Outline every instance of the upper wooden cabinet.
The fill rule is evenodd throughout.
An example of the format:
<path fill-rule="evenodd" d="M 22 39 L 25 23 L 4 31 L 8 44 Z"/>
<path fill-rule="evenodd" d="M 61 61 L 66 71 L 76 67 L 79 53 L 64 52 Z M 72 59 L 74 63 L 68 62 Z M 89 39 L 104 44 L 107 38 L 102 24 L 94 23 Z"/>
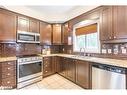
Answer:
<path fill-rule="evenodd" d="M 64 44 L 68 44 L 68 38 L 69 34 L 68 29 L 68 23 L 66 23 L 62 25 L 62 43 Z"/>
<path fill-rule="evenodd" d="M 127 39 L 127 6 L 113 6 L 113 30 L 114 34 L 113 38 L 116 39 Z"/>
<path fill-rule="evenodd" d="M 107 43 L 115 43 L 119 42 L 119 43 L 123 42 L 127 42 L 127 26 L 126 28 L 127 22 L 127 6 L 107 6 L 109 7 L 104 7 L 104 8 L 101 13 L 100 20 L 100 37 L 101 41 L 103 41 Z"/>
<path fill-rule="evenodd" d="M 45 44 L 50 45 L 52 44 L 52 28 L 51 24 L 49 24 L 44 22 L 40 22 L 40 33 L 41 37 L 40 35 L 41 44 Z"/>
<path fill-rule="evenodd" d="M 18 16 L 18 21 L 17 30 L 29 32 L 34 32 L 39 33 L 39 21 L 37 20 L 26 17 L 22 16 Z"/>
<path fill-rule="evenodd" d="M 0 41 L 3 42 L 7 42 L 14 41 L 15 43 L 16 39 L 16 15 L 11 12 L 1 9 L 0 10 Z"/>
<path fill-rule="evenodd" d="M 29 31 L 31 32 L 35 32 L 39 33 L 39 21 L 34 19 L 30 19 L 29 26 Z"/>
<path fill-rule="evenodd" d="M 62 34 L 61 28 L 61 24 L 53 24 L 53 28 L 52 26 L 53 30 L 53 44 L 55 44 L 60 45 L 62 42 L 62 36 L 61 32 Z"/>
<path fill-rule="evenodd" d="M 100 37 L 101 41 L 112 40 L 112 7 L 107 7 L 103 9 L 100 16 Z"/>

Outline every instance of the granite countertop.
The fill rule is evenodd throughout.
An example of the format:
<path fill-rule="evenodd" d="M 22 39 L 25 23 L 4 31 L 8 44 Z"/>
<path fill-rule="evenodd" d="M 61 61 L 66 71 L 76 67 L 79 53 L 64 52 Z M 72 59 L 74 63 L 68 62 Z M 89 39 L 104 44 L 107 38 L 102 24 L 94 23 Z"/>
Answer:
<path fill-rule="evenodd" d="M 121 67 L 127 68 L 127 60 L 120 60 L 116 59 L 104 58 L 93 57 L 83 56 L 79 56 L 68 54 L 53 54 L 45 55 L 39 54 L 39 56 L 46 57 L 50 56 L 54 56 L 65 57 L 79 60 L 87 61 L 95 63 L 98 63 L 110 65 Z M 15 56 L 13 57 L 0 57 L 0 62 L 12 61 L 17 60 L 17 57 Z"/>
<path fill-rule="evenodd" d="M 17 60 L 17 57 L 15 56 L 11 57 L 0 57 L 0 62 L 12 61 Z"/>
<path fill-rule="evenodd" d="M 81 56 L 79 56 L 67 54 L 51 54 L 49 55 L 41 55 L 42 57 L 53 56 L 57 56 L 70 58 L 80 60 L 92 62 L 99 63 L 103 64 L 116 66 L 121 67 L 127 68 L 127 60 L 121 60 L 115 59 L 105 58 L 91 57 L 85 56 L 87 57 Z"/>

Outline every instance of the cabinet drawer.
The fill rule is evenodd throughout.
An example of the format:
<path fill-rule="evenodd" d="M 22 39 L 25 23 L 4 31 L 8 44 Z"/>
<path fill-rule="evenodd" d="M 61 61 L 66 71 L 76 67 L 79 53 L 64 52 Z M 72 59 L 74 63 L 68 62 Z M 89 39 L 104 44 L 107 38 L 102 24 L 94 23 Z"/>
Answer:
<path fill-rule="evenodd" d="M 51 64 L 51 61 L 44 61 L 43 63 L 44 65 L 49 64 Z"/>
<path fill-rule="evenodd" d="M 7 67 L 2 67 L 2 73 L 5 73 L 14 71 L 16 68 L 17 67 L 9 66 Z"/>
<path fill-rule="evenodd" d="M 16 61 L 11 61 L 7 62 L 4 62 L 1 64 L 3 68 L 4 67 L 16 66 Z"/>
<path fill-rule="evenodd" d="M 10 77 L 8 78 L 2 79 L 1 85 L 4 86 L 12 87 L 16 86 L 16 76 L 12 76 L 14 77 Z"/>
<path fill-rule="evenodd" d="M 47 74 L 51 73 L 51 69 L 49 68 L 45 69 L 44 68 L 43 74 Z"/>
<path fill-rule="evenodd" d="M 4 78 L 8 78 L 16 75 L 16 70 L 9 70 L 7 71 L 5 72 L 7 73 L 2 73 L 2 80 Z"/>

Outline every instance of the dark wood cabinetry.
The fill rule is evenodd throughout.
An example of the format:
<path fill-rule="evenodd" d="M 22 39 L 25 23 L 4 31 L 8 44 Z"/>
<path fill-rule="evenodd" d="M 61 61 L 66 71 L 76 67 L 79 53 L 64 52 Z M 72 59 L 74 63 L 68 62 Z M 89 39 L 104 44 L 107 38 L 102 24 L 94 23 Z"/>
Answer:
<path fill-rule="evenodd" d="M 29 32 L 29 18 L 21 16 L 18 16 L 18 21 L 17 30 L 20 31 L 25 31 Z"/>
<path fill-rule="evenodd" d="M 69 31 L 68 27 L 68 23 L 66 23 L 62 25 L 62 44 L 68 44 L 68 39 L 69 33 L 68 29 Z"/>
<path fill-rule="evenodd" d="M 60 45 L 61 45 L 62 41 L 62 35 L 61 24 L 53 24 L 52 29 L 53 27 L 53 44 Z"/>
<path fill-rule="evenodd" d="M 39 33 L 39 21 L 34 19 L 30 19 L 29 24 L 29 31 L 31 32 L 33 32 L 36 33 L 34 32 Z"/>
<path fill-rule="evenodd" d="M 75 61 L 76 67 L 76 83 L 84 88 L 89 89 L 91 88 L 91 69 L 90 65 L 91 67 L 90 63 L 89 63 L 85 61 L 77 60 Z"/>
<path fill-rule="evenodd" d="M 17 30 L 22 31 L 30 32 L 34 32 L 39 33 L 39 21 L 34 19 L 23 16 L 18 16 L 18 21 Z"/>
<path fill-rule="evenodd" d="M 112 34 L 113 36 L 112 31 L 112 7 L 107 7 L 103 9 L 100 16 L 100 37 L 101 41 L 112 40 Z"/>
<path fill-rule="evenodd" d="M 16 61 L 11 61 L 7 62 L 4 62 L 0 63 L 1 71 L 1 86 L 2 86 L 8 89 L 15 88 L 16 86 Z"/>
<path fill-rule="evenodd" d="M 65 77 L 66 77 L 66 75 L 67 65 L 66 67 L 67 63 L 66 65 L 67 59 L 63 57 L 60 57 L 60 62 L 59 60 L 60 68 L 59 74 Z"/>
<path fill-rule="evenodd" d="M 73 59 L 62 57 L 60 57 L 60 61 L 59 62 L 60 66 L 60 70 L 59 74 L 72 81 L 75 82 L 75 61 Z"/>
<path fill-rule="evenodd" d="M 0 42 L 15 42 L 16 40 L 16 15 L 14 13 L 6 11 L 7 10 L 0 9 Z"/>
<path fill-rule="evenodd" d="M 113 6 L 113 31 L 114 33 L 113 38 L 116 39 L 127 39 L 127 25 L 126 27 L 127 23 L 127 6 Z"/>
<path fill-rule="evenodd" d="M 52 28 L 51 24 L 49 24 L 44 22 L 40 22 L 40 32 L 41 38 L 40 36 L 41 44 L 51 45 L 52 43 Z"/>
<path fill-rule="evenodd" d="M 43 76 L 45 77 L 55 73 L 55 62 L 53 62 L 53 57 L 43 57 Z"/>
<path fill-rule="evenodd" d="M 75 67 L 75 60 L 73 59 L 67 58 L 67 59 L 66 63 L 67 61 L 66 66 L 67 66 L 66 69 L 66 77 L 70 80 L 74 82 L 75 82 L 75 73 L 76 75 L 75 69 L 76 65 Z"/>

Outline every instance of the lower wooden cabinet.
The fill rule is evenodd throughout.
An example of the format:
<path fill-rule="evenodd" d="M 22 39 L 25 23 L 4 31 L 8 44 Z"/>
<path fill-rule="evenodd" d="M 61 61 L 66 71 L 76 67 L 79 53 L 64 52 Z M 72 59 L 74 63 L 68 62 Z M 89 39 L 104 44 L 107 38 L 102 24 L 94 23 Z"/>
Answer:
<path fill-rule="evenodd" d="M 15 88 L 17 83 L 16 82 L 16 61 L 11 61 L 7 62 L 4 62 L 0 63 L 0 69 L 1 67 L 0 71 L 1 70 L 0 74 L 1 72 L 1 76 L 0 79 L 1 77 L 1 81 L 0 84 L 2 88 L 3 86 L 3 89 L 10 89 Z"/>
<path fill-rule="evenodd" d="M 92 88 L 91 85 L 91 64 L 88 62 L 74 59 L 70 58 L 60 57 L 54 56 L 56 57 L 44 57 L 43 60 L 43 76 L 45 77 L 55 73 L 57 73 L 66 78 L 69 80 L 70 80 L 82 87 L 86 89 L 90 89 Z"/>
<path fill-rule="evenodd" d="M 76 67 L 76 84 L 77 84 L 84 88 L 89 89 L 91 88 L 91 66 L 89 62 L 78 60 L 75 61 Z"/>

